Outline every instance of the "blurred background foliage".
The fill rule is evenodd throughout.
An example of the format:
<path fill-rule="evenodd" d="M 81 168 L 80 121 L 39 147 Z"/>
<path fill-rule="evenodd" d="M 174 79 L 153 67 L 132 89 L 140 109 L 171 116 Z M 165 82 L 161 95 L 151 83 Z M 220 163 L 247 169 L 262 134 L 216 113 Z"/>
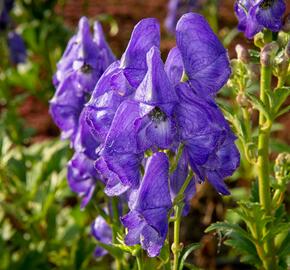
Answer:
<path fill-rule="evenodd" d="M 25 63 L 13 66 L 9 61 L 8 50 L 5 44 L 5 32 L 0 33 L 0 49 L 1 53 L 0 64 L 0 270 L 33 269 L 111 269 L 108 256 L 97 262 L 92 256 L 95 244 L 90 234 L 90 224 L 96 216 L 98 210 L 91 202 L 85 211 L 81 211 L 77 197 L 70 191 L 66 181 L 66 164 L 71 155 L 68 143 L 59 140 L 57 128 L 53 125 L 48 113 L 48 102 L 54 92 L 52 78 L 57 62 L 61 56 L 80 16 L 85 15 L 92 19 L 99 19 L 103 24 L 109 43 L 118 58 L 126 46 L 131 31 L 136 22 L 145 17 L 158 17 L 162 25 L 166 15 L 166 0 L 83 1 L 49 0 L 17 0 L 11 14 L 13 26 L 21 35 L 25 42 L 28 57 Z M 250 269 L 250 267 L 240 264 L 239 259 L 231 250 L 220 244 L 224 240 L 213 234 L 204 234 L 205 228 L 211 223 L 226 218 L 238 222 L 238 216 L 227 210 L 236 206 L 235 201 L 245 198 L 249 195 L 253 175 L 246 161 L 243 157 L 240 169 L 228 182 L 232 189 L 232 197 L 221 198 L 207 185 L 203 185 L 193 199 L 190 215 L 184 219 L 181 238 L 185 242 L 201 242 L 202 248 L 196 251 L 190 260 L 204 269 Z M 236 29 L 236 21 L 233 11 L 233 1 L 212 1 L 203 1 L 200 12 L 205 14 L 213 27 L 228 48 L 231 56 L 235 56 L 234 45 L 241 42 L 247 47 L 251 46 Z M 289 115 L 283 117 L 275 127 L 273 134 L 275 138 L 272 148 L 274 157 L 276 152 L 290 152 L 289 141 L 289 132 L 285 131 L 285 126 L 290 124 Z M 229 86 L 223 89 L 220 100 L 221 105 L 229 106 L 236 112 L 240 109 L 233 100 L 234 90 Z M 174 38 L 162 28 L 162 52 L 164 56 L 174 44 Z M 251 91 L 257 91 L 258 85 L 251 85 Z M 254 184 L 251 193 L 256 193 Z M 258 118 L 253 111 L 253 119 Z"/>

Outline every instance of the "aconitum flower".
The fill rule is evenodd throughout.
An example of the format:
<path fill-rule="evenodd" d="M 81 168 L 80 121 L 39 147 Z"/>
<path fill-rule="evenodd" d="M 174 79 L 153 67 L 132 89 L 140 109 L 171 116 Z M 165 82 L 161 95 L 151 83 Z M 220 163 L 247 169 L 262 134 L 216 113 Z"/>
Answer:
<path fill-rule="evenodd" d="M 87 18 L 83 17 L 79 23 L 78 33 L 70 40 L 62 58 L 59 62 L 57 66 L 58 69 L 54 77 L 54 83 L 57 88 L 56 92 L 53 98 L 50 102 L 50 112 L 55 122 L 62 131 L 62 138 L 70 138 L 73 143 L 78 131 L 78 127 L 79 117 L 84 105 L 89 98 L 97 82 L 109 64 L 114 61 L 114 57 L 105 41 L 100 25 L 96 21 L 94 28 L 94 36 L 93 38 L 90 32 L 90 27 Z"/>
<path fill-rule="evenodd" d="M 82 199 L 81 208 L 83 208 L 87 205 L 91 198 L 94 192 L 96 182 L 99 178 L 98 174 L 94 167 L 94 161 L 89 159 L 84 153 L 76 152 L 72 158 L 68 163 L 68 171 L 67 176 L 69 185 L 72 191 L 77 193 Z"/>
<path fill-rule="evenodd" d="M 8 40 L 7 38 L 8 45 L 10 52 L 10 59 L 13 64 L 25 63 L 27 55 L 26 52 L 26 48 L 23 40 L 21 36 L 15 32 L 9 32 L 8 35 Z"/>
<path fill-rule="evenodd" d="M 172 144 L 176 134 L 176 129 L 173 117 L 173 109 L 178 100 L 173 86 L 169 80 L 164 69 L 164 65 L 160 56 L 159 48 L 153 46 L 147 54 L 147 64 L 148 70 L 143 80 L 137 89 L 135 94 L 134 99 L 140 103 L 140 114 L 142 117 L 136 123 L 138 147 L 141 151 L 145 151 L 150 148 L 155 149 L 161 148 L 162 149 L 169 149 Z"/>
<path fill-rule="evenodd" d="M 93 236 L 94 236 L 96 240 L 104 244 L 110 245 L 112 242 L 112 230 L 103 217 L 99 216 L 98 216 L 92 224 L 91 228 L 91 232 Z M 107 253 L 107 251 L 101 247 L 97 245 L 97 246 L 95 249 L 94 254 L 96 257 L 100 257 L 106 255 Z"/>
<path fill-rule="evenodd" d="M 125 243 L 130 246 L 138 244 L 141 244 L 142 248 L 147 251 L 149 257 L 153 257 L 158 255 L 165 241 L 168 229 L 168 212 L 172 205 L 169 193 L 168 180 L 169 163 L 167 156 L 163 153 L 157 152 L 149 158 L 146 164 L 144 177 L 138 190 L 130 196 L 134 197 L 129 204 L 130 211 L 128 214 L 121 218 L 122 224 L 129 230 L 125 238 Z"/>
<path fill-rule="evenodd" d="M 95 149 L 97 152 L 102 149 L 102 144 L 104 143 L 117 109 L 122 102 L 127 99 L 132 99 L 134 92 L 143 79 L 147 71 L 146 54 L 152 46 L 159 46 L 160 42 L 160 32 L 157 20 L 149 18 L 141 21 L 136 25 L 133 31 L 127 48 L 120 61 L 117 61 L 108 67 L 98 82 L 92 94 L 91 98 L 84 109 L 80 123 L 80 125 L 87 125 L 95 141 L 96 146 Z M 82 141 L 86 141 L 85 137 L 80 140 Z"/>
<path fill-rule="evenodd" d="M 181 101 L 177 106 L 175 112 L 178 124 L 179 136 L 180 141 L 184 144 L 184 150 L 187 160 L 195 174 L 195 179 L 199 182 L 203 182 L 207 179 L 217 190 L 220 194 L 228 195 L 229 193 L 223 181 L 224 178 L 230 176 L 239 165 L 239 154 L 234 142 L 236 138 L 232 133 L 229 126 L 215 103 L 209 99 L 205 100 L 193 93 L 187 83 L 183 83 L 178 86 L 177 92 Z"/>
<path fill-rule="evenodd" d="M 245 33 L 246 38 L 252 38 L 256 34 L 266 28 L 274 32 L 278 32 L 282 27 L 282 17 L 286 9 L 286 5 L 284 0 L 237 0 L 235 3 L 235 12 L 239 20 L 238 29 Z"/>

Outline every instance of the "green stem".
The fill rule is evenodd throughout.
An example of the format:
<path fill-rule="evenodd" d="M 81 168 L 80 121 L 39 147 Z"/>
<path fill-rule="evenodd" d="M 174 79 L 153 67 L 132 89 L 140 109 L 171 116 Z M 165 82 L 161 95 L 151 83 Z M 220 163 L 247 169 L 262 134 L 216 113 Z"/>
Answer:
<path fill-rule="evenodd" d="M 112 200 L 112 240 L 115 245 L 118 241 L 117 240 L 118 229 L 120 221 L 119 222 L 118 204 L 118 199 L 117 197 L 113 197 Z M 118 270 L 122 270 L 122 264 L 120 259 L 116 257 L 116 269 Z"/>
<path fill-rule="evenodd" d="M 265 119 L 264 115 L 260 111 L 259 120 L 259 126 L 258 149 L 258 159 L 257 163 L 258 167 L 259 198 L 261 206 L 266 212 L 267 215 L 271 215 L 271 202 L 270 183 L 269 156 L 269 140 L 271 128 L 271 123 L 266 123 L 265 127 Z M 260 93 L 260 98 L 263 103 L 268 107 L 267 94 L 271 89 L 271 85 L 272 71 L 271 66 L 266 66 L 262 65 L 261 68 Z M 266 255 L 268 255 L 267 258 L 263 258 L 263 265 L 266 270 L 272 270 L 276 269 L 276 266 L 273 247 L 273 241 L 268 240 L 264 246 Z"/>
<path fill-rule="evenodd" d="M 260 202 L 263 208 L 266 210 L 267 214 L 271 214 L 271 202 L 270 189 L 269 166 L 269 161 L 268 157 L 269 153 L 269 139 L 271 126 L 268 125 L 266 129 L 264 127 L 265 117 L 260 111 L 259 120 L 259 127 L 258 150 L 258 168 L 259 190 Z M 271 84 L 271 75 L 272 77 L 271 67 L 262 66 L 261 71 L 260 99 L 265 105 L 267 102 L 266 92 L 270 90 Z"/>
<path fill-rule="evenodd" d="M 181 218 L 184 205 L 183 202 L 183 195 L 193 176 L 193 172 L 191 171 L 190 171 L 185 181 L 179 191 L 175 199 L 174 204 L 175 204 L 174 208 L 175 212 L 174 223 L 174 241 L 171 248 L 173 253 L 174 258 L 173 263 L 173 270 L 178 270 L 179 256 L 182 249 L 182 245 L 180 242 L 180 230 Z"/>
<path fill-rule="evenodd" d="M 138 268 L 138 270 L 143 270 L 143 267 L 141 254 L 138 254 L 136 257 L 137 264 Z"/>
<path fill-rule="evenodd" d="M 174 222 L 174 241 L 172 246 L 172 250 L 174 258 L 173 263 L 173 270 L 178 270 L 179 256 L 182 248 L 179 241 L 180 241 L 179 235 L 180 237 L 180 231 L 181 215 L 183 206 L 179 204 L 174 207 L 175 209 L 175 214 L 176 218 Z"/>

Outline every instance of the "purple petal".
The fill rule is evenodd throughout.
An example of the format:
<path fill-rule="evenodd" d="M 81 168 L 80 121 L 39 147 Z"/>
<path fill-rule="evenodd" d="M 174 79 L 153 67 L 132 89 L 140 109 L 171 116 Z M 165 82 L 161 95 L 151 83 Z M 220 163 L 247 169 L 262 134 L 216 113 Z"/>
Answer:
<path fill-rule="evenodd" d="M 159 48 L 153 46 L 147 54 L 147 62 L 148 70 L 143 80 L 137 89 L 135 95 L 135 100 L 152 106 L 157 105 L 169 103 L 173 103 L 177 101 L 177 97 L 175 91 L 166 74 L 164 69 L 164 65 L 160 56 Z"/>
<path fill-rule="evenodd" d="M 8 45 L 10 52 L 10 59 L 13 64 L 25 63 L 27 57 L 26 48 L 23 40 L 21 36 L 15 32 L 9 32 L 8 35 L 8 40 L 7 38 Z"/>
<path fill-rule="evenodd" d="M 230 65 L 227 52 L 210 27 L 206 20 L 200 15 L 193 13 L 189 13 L 182 16 L 177 25 L 176 32 L 176 36 L 177 46 L 181 53 L 186 73 L 194 90 L 200 95 L 205 96 L 216 93 L 227 81 L 231 73 Z"/>
<path fill-rule="evenodd" d="M 146 54 L 153 46 L 160 47 L 160 33 L 159 24 L 157 20 L 153 18 L 148 18 L 142 20 L 135 26 L 130 39 L 129 43 L 125 52 L 122 57 L 121 62 L 121 66 L 124 70 L 125 75 L 133 87 L 137 87 L 143 79 L 147 69 L 146 60 Z"/>
<path fill-rule="evenodd" d="M 158 152 L 151 156 L 148 160 L 146 165 L 145 172 L 138 194 L 136 201 L 134 205 L 134 209 L 141 211 L 148 209 L 159 208 L 163 208 L 168 209 L 172 206 L 168 184 L 168 176 L 169 164 L 167 156 L 163 152 Z M 162 194 L 162 196 L 159 195 Z"/>
<path fill-rule="evenodd" d="M 175 47 L 171 49 L 166 60 L 165 65 L 165 71 L 171 83 L 175 85 L 179 83 L 181 80 L 184 68 L 182 59 L 181 54 L 178 48 L 176 47 Z"/>
<path fill-rule="evenodd" d="M 278 32 L 281 29 L 282 25 L 282 17 L 284 13 L 286 10 L 286 5 L 284 1 L 282 0 L 269 1 L 261 0 L 256 5 L 257 7 L 256 16 L 258 23 L 266 28 L 267 28 L 274 32 Z"/>
<path fill-rule="evenodd" d="M 68 164 L 68 182 L 70 187 L 72 191 L 76 192 L 82 199 L 81 208 L 84 208 L 90 200 L 94 192 L 96 182 L 98 178 L 98 175 L 95 169 L 93 160 L 88 159 L 84 154 L 76 152 L 73 157 Z"/>
<path fill-rule="evenodd" d="M 112 242 L 112 230 L 103 218 L 104 217 L 98 216 L 92 224 L 91 227 L 91 233 L 95 238 L 97 240 L 105 244 L 111 244 Z M 101 257 L 107 254 L 107 252 L 106 250 L 102 248 L 97 246 L 95 250 L 94 255 L 96 257 Z"/>

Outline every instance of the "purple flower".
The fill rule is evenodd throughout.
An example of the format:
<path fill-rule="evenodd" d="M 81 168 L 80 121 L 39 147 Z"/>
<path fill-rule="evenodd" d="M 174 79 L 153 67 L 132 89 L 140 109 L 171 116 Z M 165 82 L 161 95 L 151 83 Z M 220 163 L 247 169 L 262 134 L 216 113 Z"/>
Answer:
<path fill-rule="evenodd" d="M 104 143 L 117 109 L 122 102 L 127 99 L 132 99 L 134 93 L 137 87 L 143 79 L 147 71 L 146 54 L 152 46 L 159 46 L 160 40 L 160 34 L 158 22 L 154 19 L 144 19 L 137 24 L 134 29 L 127 48 L 122 57 L 121 61 L 117 61 L 110 65 L 98 82 L 93 92 L 90 100 L 84 109 L 83 115 L 84 115 L 79 125 L 87 125 L 83 122 L 86 121 L 90 131 L 96 142 L 96 146 L 99 146 L 98 152 Z"/>
<path fill-rule="evenodd" d="M 282 16 L 286 9 L 286 3 L 282 0 L 255 0 L 257 1 L 249 0 L 236 0 L 234 8 L 239 21 L 238 29 L 245 33 L 246 38 L 252 38 L 256 34 L 261 31 L 265 28 L 269 29 L 274 32 L 278 32 L 282 26 Z"/>
<path fill-rule="evenodd" d="M 122 223 L 128 230 L 125 240 L 125 243 L 130 246 L 138 244 L 141 244 L 142 248 L 147 251 L 149 257 L 154 257 L 158 255 L 164 243 L 168 229 L 168 211 L 172 206 L 168 184 L 168 175 L 169 165 L 167 157 L 164 153 L 157 152 L 149 158 L 146 164 L 144 177 L 138 190 L 132 195 L 135 198 L 129 203 L 130 211 L 128 214 L 121 218 Z"/>
<path fill-rule="evenodd" d="M 160 57 L 160 53 L 157 47 L 152 47 L 150 51 L 147 54 L 147 62 L 148 70 L 143 80 L 137 89 L 135 94 L 134 99 L 140 103 L 140 112 L 141 118 L 135 123 L 138 128 L 137 132 L 138 147 L 142 152 L 150 148 L 156 149 L 160 148 L 165 149 L 169 149 L 173 141 L 176 133 L 176 129 L 173 117 L 173 108 L 178 100 L 173 86 L 169 80 L 164 69 L 164 65 Z"/>
<path fill-rule="evenodd" d="M 175 112 L 178 125 L 179 135 L 179 139 L 184 145 L 184 151 L 191 167 L 196 175 L 195 179 L 202 182 L 207 179 L 221 194 L 227 194 L 229 193 L 223 181 L 224 178 L 231 175 L 235 171 L 239 164 L 239 153 L 234 143 L 236 138 L 232 133 L 228 124 L 220 111 L 214 102 L 209 99 L 206 100 L 198 96 L 192 91 L 188 83 L 182 83 L 177 86 L 177 91 L 180 101 L 176 108 Z"/>
<path fill-rule="evenodd" d="M 124 101 L 119 107 L 112 123 L 102 150 L 100 156 L 96 162 L 95 166 L 99 173 L 104 179 L 106 185 L 105 192 L 107 195 L 112 196 L 120 195 L 130 188 L 135 188 L 139 185 L 140 173 L 140 168 L 143 155 L 138 151 L 135 127 L 135 121 L 140 117 L 139 110 L 139 103 L 132 101 Z"/>
<path fill-rule="evenodd" d="M 87 205 L 91 198 L 94 192 L 97 179 L 99 179 L 97 172 L 94 167 L 94 161 L 89 159 L 87 156 L 82 153 L 76 152 L 68 164 L 68 172 L 67 176 L 69 185 L 72 191 L 77 193 L 82 199 L 81 208 L 83 208 Z"/>
<path fill-rule="evenodd" d="M 15 32 L 9 32 L 8 35 L 8 41 L 7 39 L 9 49 L 10 51 L 10 59 L 13 64 L 25 63 L 27 55 L 26 54 L 26 48 L 23 40 L 21 36 Z"/>
<path fill-rule="evenodd" d="M 114 61 L 114 57 L 104 39 L 100 24 L 96 22 L 94 26 L 94 37 L 92 37 L 88 20 L 84 17 L 80 19 L 78 33 L 70 40 L 61 60 L 59 62 L 57 66 L 57 71 L 54 77 L 54 83 L 57 88 L 55 95 L 50 103 L 50 112 L 55 122 L 62 131 L 62 138 L 70 138 L 73 143 L 78 131 L 79 117 L 85 103 L 89 98 L 97 82 L 109 64 L 110 64 Z M 78 140 L 78 144 L 83 141 L 82 140 Z"/>
<path fill-rule="evenodd" d="M 98 216 L 92 224 L 91 227 L 91 232 L 92 234 L 95 238 L 98 241 L 105 244 L 111 244 L 112 242 L 112 230 L 111 228 L 104 219 L 103 217 L 99 216 Z M 99 246 L 97 246 L 94 252 L 94 254 L 96 257 L 100 257 L 106 255 L 107 253 L 107 251 L 101 247 Z"/>
<path fill-rule="evenodd" d="M 170 0 L 168 4 L 168 12 L 167 16 L 165 20 L 165 26 L 168 31 L 174 34 L 175 32 L 175 28 L 178 21 L 183 14 L 190 12 L 196 9 L 200 8 L 201 1 L 199 0 Z"/>
<path fill-rule="evenodd" d="M 184 70 L 187 76 L 192 89 L 199 95 L 202 96 L 214 95 L 227 81 L 231 73 L 229 61 L 227 52 L 220 41 L 218 39 L 203 16 L 193 13 L 189 13 L 182 16 L 177 25 L 176 30 L 176 41 L 184 66 Z"/>

